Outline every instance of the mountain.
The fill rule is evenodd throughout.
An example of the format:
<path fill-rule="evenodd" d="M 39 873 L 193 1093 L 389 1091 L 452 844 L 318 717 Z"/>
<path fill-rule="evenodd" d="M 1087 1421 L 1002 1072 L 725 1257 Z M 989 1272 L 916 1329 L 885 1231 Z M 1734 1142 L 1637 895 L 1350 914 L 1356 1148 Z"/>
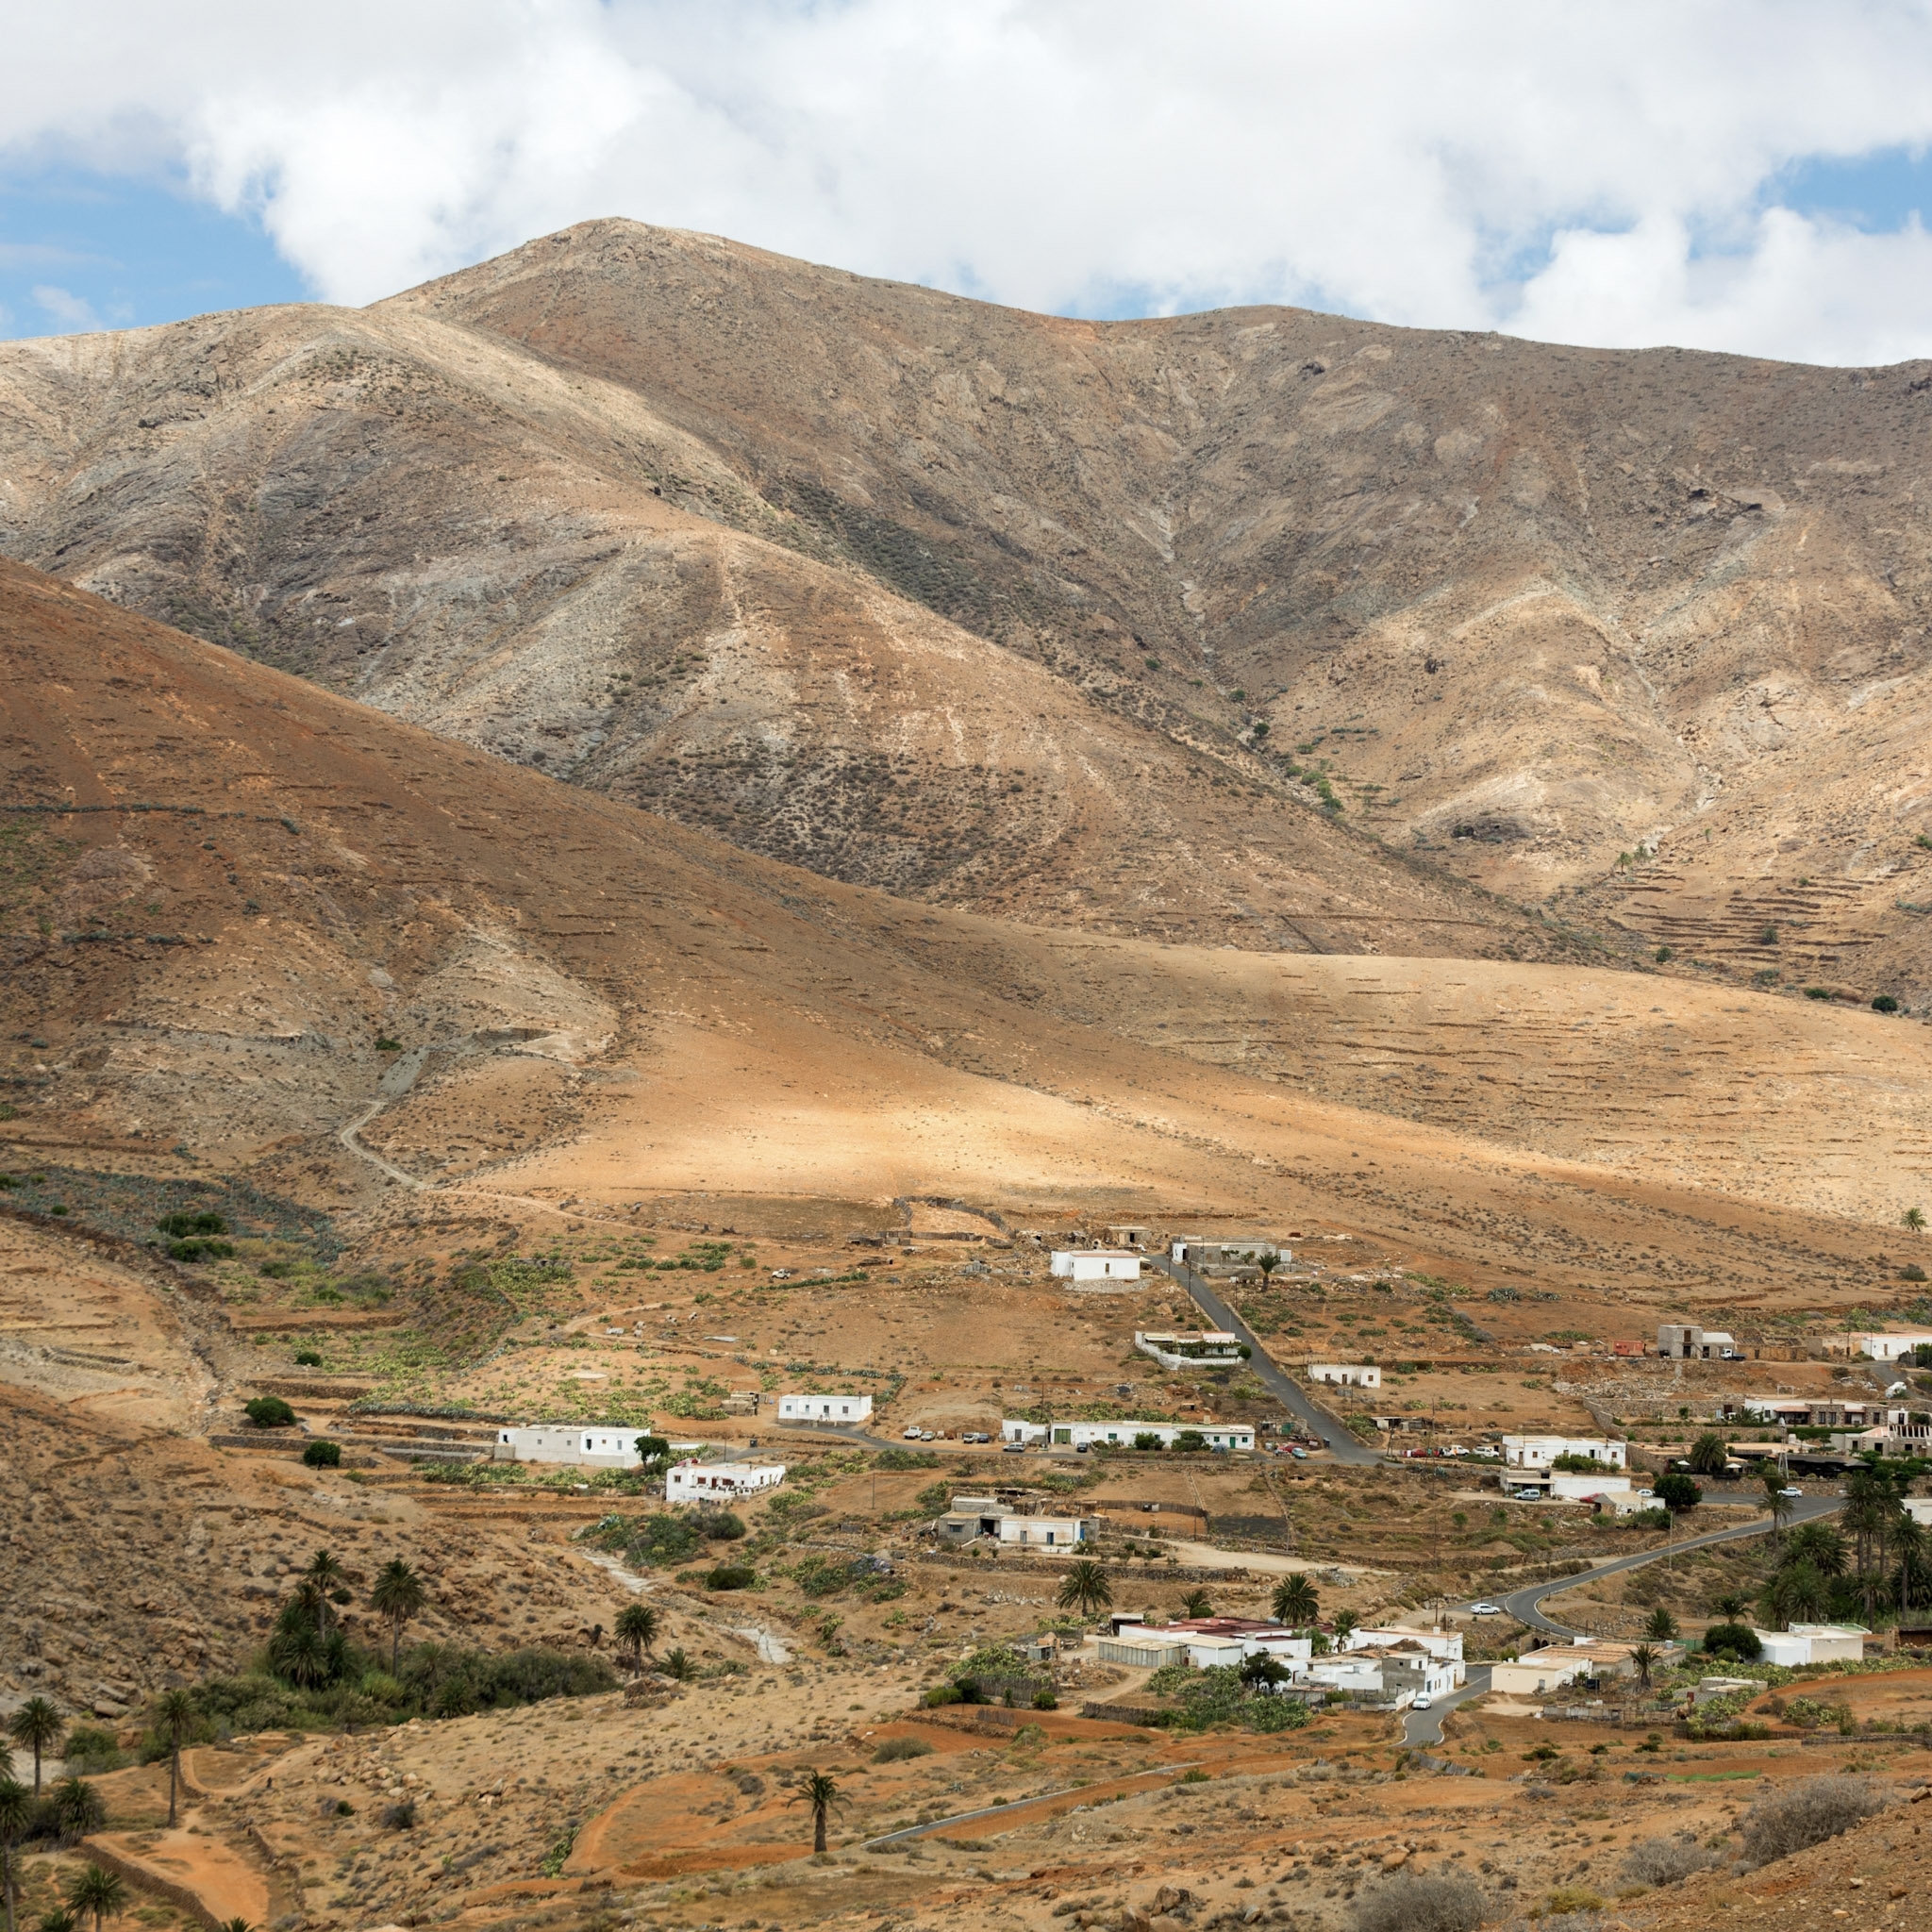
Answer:
<path fill-rule="evenodd" d="M 1079 677 L 1042 660 L 1038 641 L 969 629 L 974 609 L 919 601 L 920 585 L 759 492 L 753 457 L 683 425 L 675 395 L 651 400 L 635 383 L 569 369 L 521 341 L 403 303 L 360 313 L 308 307 L 245 312 L 167 328 L 0 347 L 0 548 L 152 615 L 438 731 L 824 874 L 929 900 L 1060 924 L 1271 949 L 1563 957 L 1580 942 L 1345 824 L 1230 730 L 1228 706 L 1207 680 L 1149 676 L 1115 633 L 1116 671 L 1097 661 Z"/>
<path fill-rule="evenodd" d="M 706 1220 L 808 1210 L 863 1224 L 894 1196 L 964 1197 L 1023 1218 L 1112 1212 L 1289 1217 L 1365 1230 L 1424 1270 L 1509 1267 L 1563 1281 L 1692 1283 L 1760 1293 L 1827 1272 L 1845 1293 L 1882 1291 L 1899 1261 L 1874 1239 L 1932 1183 L 1918 1103 L 1932 1071 L 1925 1030 L 1900 1020 L 1595 968 L 1241 955 L 1018 925 L 820 879 L 663 819 L 475 752 L 15 565 L 0 566 L 0 734 L 4 739 L 7 1160 L 154 1175 L 230 1174 L 278 1197 L 345 1212 L 542 1211 L 563 1201 L 704 1200 Z"/>

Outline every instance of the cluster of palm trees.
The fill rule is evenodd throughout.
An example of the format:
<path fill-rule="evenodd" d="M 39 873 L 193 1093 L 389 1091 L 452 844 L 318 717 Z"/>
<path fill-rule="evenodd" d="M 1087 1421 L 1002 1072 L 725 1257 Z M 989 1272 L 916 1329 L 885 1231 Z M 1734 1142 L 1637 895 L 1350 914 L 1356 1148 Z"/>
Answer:
<path fill-rule="evenodd" d="M 353 1661 L 337 1606 L 347 1595 L 341 1563 L 326 1548 L 316 1551 L 281 1612 L 269 1646 L 270 1666 L 287 1682 L 298 1689 L 313 1689 L 340 1681 Z M 396 1557 L 382 1567 L 370 1594 L 370 1607 L 388 1624 L 391 1640 L 391 1673 L 398 1669 L 401 1630 L 423 1609 L 427 1599 L 423 1581 L 405 1559 Z"/>
<path fill-rule="evenodd" d="M 95 1788 L 77 1775 L 57 1779 L 42 1800 L 42 1761 L 59 1748 L 67 1728 L 54 1706 L 42 1696 L 28 1699 L 13 1715 L 7 1727 L 10 1743 L 0 1745 L 0 1903 L 4 1903 L 5 1932 L 16 1932 L 17 1894 L 16 1846 L 31 1833 L 52 1830 L 63 1842 L 77 1842 L 105 1822 L 105 1807 Z M 105 1916 L 118 1911 L 125 1900 L 125 1884 L 117 1875 L 91 1863 L 76 1879 L 68 1896 L 68 1910 L 48 1913 L 41 1921 L 41 1932 L 75 1932 L 73 1912 L 93 1912 L 97 1932 Z M 33 1782 L 31 1787 L 13 1777 L 13 1744 L 33 1753 Z"/>
<path fill-rule="evenodd" d="M 1857 1616 L 1869 1626 L 1890 1612 L 1905 1616 L 1932 1603 L 1932 1537 L 1903 1507 L 1908 1474 L 1874 1463 L 1852 1472 L 1845 1482 L 1845 1500 L 1835 1525 L 1812 1521 L 1786 1532 L 1791 1503 L 1779 1493 L 1784 1478 L 1769 1470 L 1762 1476 L 1777 1530 L 1777 1564 L 1757 1601 L 1767 1620 L 1782 1626 L 1837 1616 Z"/>

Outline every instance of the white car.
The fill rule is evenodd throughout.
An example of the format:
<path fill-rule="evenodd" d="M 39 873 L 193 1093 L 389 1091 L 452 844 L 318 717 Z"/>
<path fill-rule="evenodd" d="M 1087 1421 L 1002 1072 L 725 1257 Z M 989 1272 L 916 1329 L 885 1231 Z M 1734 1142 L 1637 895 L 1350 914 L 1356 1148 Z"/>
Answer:
<path fill-rule="evenodd" d="M 1778 1491 L 1779 1495 L 1785 1497 L 1795 1497 L 1803 1495 L 1803 1490 L 1797 1486 L 1787 1486 Z"/>
<path fill-rule="evenodd" d="M 1524 1488 L 1513 1491 L 1513 1499 L 1522 1502 L 1535 1502 L 1542 1500 L 1542 1491 L 1536 1489 Z"/>
<path fill-rule="evenodd" d="M 1432 1708 L 1432 1698 L 1426 1694 L 1419 1694 L 1412 1701 L 1411 1708 L 1418 1711 L 1424 1711 Z"/>
<path fill-rule="evenodd" d="M 916 1424 L 905 1428 L 902 1433 L 902 1440 L 909 1441 L 916 1441 L 922 1439 L 922 1431 Z"/>
<path fill-rule="evenodd" d="M 1504 1614 L 1502 1607 L 1495 1604 L 1488 1602 L 1476 1602 L 1470 1607 L 1470 1613 L 1474 1616 L 1498 1616 Z"/>

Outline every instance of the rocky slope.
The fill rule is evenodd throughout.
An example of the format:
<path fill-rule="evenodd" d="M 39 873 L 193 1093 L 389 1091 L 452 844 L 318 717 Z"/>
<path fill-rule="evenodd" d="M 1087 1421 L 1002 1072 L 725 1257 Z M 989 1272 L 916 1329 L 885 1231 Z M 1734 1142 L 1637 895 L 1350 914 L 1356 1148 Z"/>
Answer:
<path fill-rule="evenodd" d="M 0 547 L 430 726 L 830 874 L 977 908 L 1167 936 L 1324 950 L 1493 948 L 1496 919 L 1302 808 L 1325 786 L 1348 824 L 1518 896 L 1598 885 L 1625 855 L 1658 850 L 1656 904 L 1581 907 L 1652 941 L 1724 956 L 1732 921 L 1685 872 L 1709 859 L 1753 892 L 1829 877 L 1855 908 L 1816 929 L 1853 986 L 1923 991 L 1928 951 L 1897 878 L 1924 825 L 1927 542 L 1919 499 L 1932 395 L 1921 370 L 1826 371 L 1676 352 L 1591 352 L 1261 309 L 1108 325 L 1028 316 L 626 222 L 588 223 L 359 313 L 301 308 L 0 349 Z"/>

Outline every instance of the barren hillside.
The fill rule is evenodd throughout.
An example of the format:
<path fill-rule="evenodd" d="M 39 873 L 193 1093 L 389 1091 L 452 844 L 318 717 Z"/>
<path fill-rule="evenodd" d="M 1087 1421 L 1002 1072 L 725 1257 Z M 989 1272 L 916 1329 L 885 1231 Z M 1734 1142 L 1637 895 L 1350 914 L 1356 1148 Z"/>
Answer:
<path fill-rule="evenodd" d="M 661 1192 L 866 1202 L 916 1193 L 964 1195 L 1030 1214 L 1075 1203 L 1349 1218 L 1421 1256 L 1558 1271 L 1566 1278 L 1774 1284 L 1837 1257 L 1846 1290 L 1890 1279 L 1870 1234 L 1924 1191 L 1928 1158 L 1915 1108 L 1928 1071 L 1924 1029 L 1871 1014 L 1791 1005 L 1604 971 L 1443 969 L 1395 960 L 1313 984 L 1291 959 L 1262 963 L 1018 927 L 817 880 L 658 818 L 486 758 L 10 565 L 0 578 L 8 774 L 6 1024 L 15 1142 L 42 1158 L 170 1170 L 205 1161 L 304 1199 L 375 1206 L 453 1183 L 536 1203 Z M 1757 1089 L 1740 1074 L 1782 1051 L 1790 1082 Z M 1649 1129 L 1634 1134 L 1602 1105 L 1610 1081 Z M 1730 1130 L 1707 1133 L 1722 1094 Z M 1837 1135 L 1843 1159 L 1814 1158 Z"/>
<path fill-rule="evenodd" d="M 1833 883 L 1813 932 L 1847 990 L 1921 997 L 1932 967 L 1907 878 L 1924 825 L 1927 540 L 1919 503 L 1931 397 L 1917 368 L 1834 372 L 1673 351 L 1599 353 L 1260 309 L 1108 325 L 1029 316 L 626 222 L 588 223 L 362 312 L 278 309 L 0 350 L 0 545 L 21 558 L 427 725 L 828 874 L 993 912 L 1266 949 L 1569 952 L 1560 933 L 1527 940 L 1492 903 L 1433 883 L 1328 820 L 1521 897 L 1595 888 L 1574 917 L 1722 960 L 1738 950 L 1738 917 L 1691 874 L 1715 858 L 1725 895 Z M 1605 891 L 1620 854 L 1659 852 L 1643 904 Z"/>

